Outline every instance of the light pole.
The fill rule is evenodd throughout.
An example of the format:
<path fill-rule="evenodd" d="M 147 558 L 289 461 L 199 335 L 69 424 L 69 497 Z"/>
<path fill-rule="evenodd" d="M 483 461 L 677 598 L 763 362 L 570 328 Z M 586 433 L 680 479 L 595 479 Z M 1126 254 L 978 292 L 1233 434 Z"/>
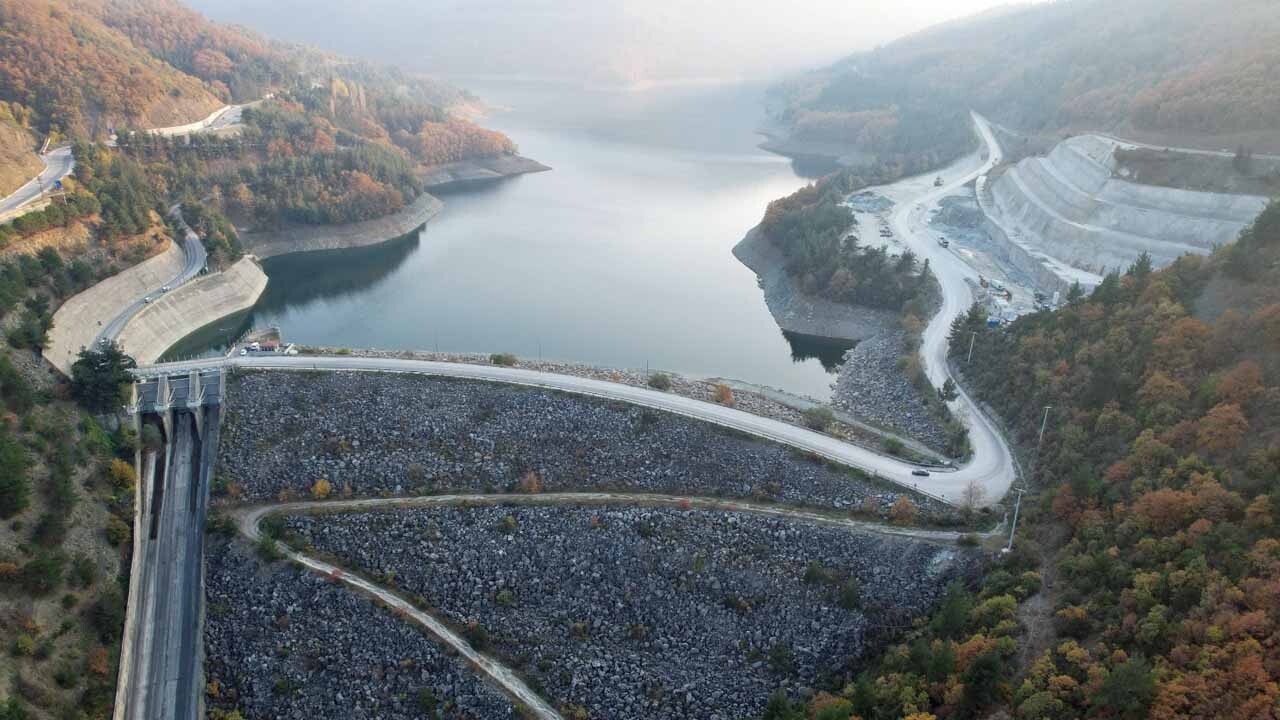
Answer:
<path fill-rule="evenodd" d="M 971 335 L 971 341 L 968 352 L 966 360 L 966 365 L 970 362 L 974 348 L 977 332 L 972 330 Z"/>
<path fill-rule="evenodd" d="M 1015 502 L 1015 510 L 1013 518 L 1008 542 L 1004 552 L 1010 552 L 1012 547 L 1020 508 L 1020 503 L 1024 488 L 1018 488 L 1017 491 L 1018 495 Z"/>
<path fill-rule="evenodd" d="M 1037 455 L 1039 454 L 1040 446 L 1042 445 L 1043 439 L 1047 425 L 1047 420 L 1049 412 L 1053 406 L 1044 406 L 1044 414 L 1041 428 L 1039 432 L 1039 437 L 1037 447 Z"/>

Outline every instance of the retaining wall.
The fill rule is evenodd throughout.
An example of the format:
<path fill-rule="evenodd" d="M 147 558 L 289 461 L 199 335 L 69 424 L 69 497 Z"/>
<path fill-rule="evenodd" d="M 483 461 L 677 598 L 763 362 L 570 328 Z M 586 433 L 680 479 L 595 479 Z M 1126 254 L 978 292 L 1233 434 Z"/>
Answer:
<path fill-rule="evenodd" d="M 49 334 L 50 344 L 43 355 L 64 374 L 68 374 L 81 348 L 91 345 L 97 334 L 126 308 L 140 297 L 171 281 L 181 273 L 185 265 L 185 253 L 176 245 L 172 243 L 161 253 L 100 282 L 66 301 L 53 315 L 53 327 Z"/>
<path fill-rule="evenodd" d="M 119 345 L 141 365 L 154 363 L 164 352 L 188 335 L 221 318 L 252 307 L 266 288 L 267 277 L 254 258 L 245 257 L 224 271 L 200 277 L 159 298 L 136 315 L 125 327 L 118 339 Z"/>
<path fill-rule="evenodd" d="M 406 235 L 420 228 L 443 209 L 444 203 L 429 193 L 425 193 L 401 211 L 385 217 L 363 222 L 337 225 L 315 226 L 296 226 L 270 232 L 241 232 L 240 237 L 244 249 L 262 259 L 286 254 L 361 247 L 377 244 Z"/>

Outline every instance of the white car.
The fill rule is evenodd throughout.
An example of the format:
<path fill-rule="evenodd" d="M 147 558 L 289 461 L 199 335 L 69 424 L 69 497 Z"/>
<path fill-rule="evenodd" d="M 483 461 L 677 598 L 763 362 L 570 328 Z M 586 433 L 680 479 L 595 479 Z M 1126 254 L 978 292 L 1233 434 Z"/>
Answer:
<path fill-rule="evenodd" d="M 150 296 L 145 296 L 143 300 L 144 304 L 150 304 L 152 301 L 152 297 Z"/>

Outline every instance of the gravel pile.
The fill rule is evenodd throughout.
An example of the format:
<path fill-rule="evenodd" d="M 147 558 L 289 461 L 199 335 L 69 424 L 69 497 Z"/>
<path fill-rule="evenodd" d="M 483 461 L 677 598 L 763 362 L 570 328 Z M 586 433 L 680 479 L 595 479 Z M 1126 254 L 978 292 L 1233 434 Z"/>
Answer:
<path fill-rule="evenodd" d="M 568 715 L 580 708 L 592 719 L 624 718 L 730 720 L 759 716 L 769 695 L 779 687 L 798 692 L 828 673 L 844 671 L 887 638 L 886 626 L 899 627 L 931 608 L 950 581 L 974 570 L 974 558 L 957 550 L 918 542 L 742 514 L 668 509 L 498 506 L 465 508 L 432 508 L 288 518 L 286 528 L 315 549 L 415 595 L 473 638 L 483 636 L 492 651 L 510 661 Z"/>
<path fill-rule="evenodd" d="M 204 634 L 206 678 L 217 687 L 217 696 L 207 699 L 211 707 L 238 708 L 245 718 L 280 718 L 292 720 L 389 719 L 435 717 L 454 720 L 483 720 L 520 717 L 510 700 L 455 656 L 450 656 L 433 639 L 362 597 L 303 570 L 281 563 L 265 566 L 248 547 L 218 539 L 208 545 L 206 579 L 207 613 Z M 437 716 L 424 713 L 422 697 L 434 698 Z"/>
<path fill-rule="evenodd" d="M 917 389 L 909 380 L 898 364 L 905 351 L 905 339 L 901 330 L 891 330 L 865 341 L 847 352 L 833 390 L 832 406 L 869 422 L 894 429 L 918 440 L 935 449 L 945 448 L 947 444 L 946 432 Z"/>
<path fill-rule="evenodd" d="M 860 475 L 813 462 L 784 447 L 739 435 L 706 423 L 620 403 L 502 384 L 387 374 L 325 372 L 303 373 L 248 373 L 230 381 L 217 472 L 221 482 L 234 483 L 241 498 L 255 500 L 305 495 L 319 478 L 327 479 L 335 494 L 378 495 L 515 491 L 533 478 L 541 491 L 604 490 L 759 498 L 829 508 L 863 508 L 873 497 L 884 513 L 902 493 Z M 950 511 L 939 503 L 911 494 L 926 522 L 950 517 Z"/>

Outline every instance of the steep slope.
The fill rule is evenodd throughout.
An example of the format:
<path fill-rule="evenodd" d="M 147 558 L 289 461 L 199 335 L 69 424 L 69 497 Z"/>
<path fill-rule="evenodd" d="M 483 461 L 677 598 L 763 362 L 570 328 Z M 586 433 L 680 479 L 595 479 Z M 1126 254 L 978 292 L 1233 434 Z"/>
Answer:
<path fill-rule="evenodd" d="M 0 198 L 19 188 L 42 169 L 42 164 L 35 153 L 36 145 L 32 134 L 10 119 L 3 117 L 4 111 L 0 108 Z"/>
<path fill-rule="evenodd" d="M 1068 0 L 1013 8 L 938 27 L 848 59 L 790 83 L 778 90 L 778 117 L 798 135 L 814 139 L 855 141 L 870 128 L 921 123 L 914 108 L 921 105 L 945 113 L 948 127 L 954 128 L 953 106 L 972 107 L 1001 123 L 1026 131 L 1103 130 L 1165 144 L 1193 142 L 1215 149 L 1243 144 L 1269 150 L 1280 146 L 1280 95 L 1273 79 L 1280 73 L 1280 5 L 1268 0 Z"/>
<path fill-rule="evenodd" d="M 1262 211 L 1268 202 L 1264 197 L 1209 192 L 1155 186 L 1129 181 L 1118 172 L 1118 143 L 1098 136 L 1082 135 L 1061 142 L 1045 157 L 1030 157 L 1006 169 L 990 186 L 990 197 L 984 197 L 984 207 L 997 225 L 1042 253 L 1073 267 L 1101 275 L 1112 269 L 1126 268 L 1146 252 L 1156 267 L 1166 266 L 1185 253 L 1205 255 L 1233 241 Z"/>
<path fill-rule="evenodd" d="M 205 116 L 222 104 L 204 83 L 185 74 L 133 44 L 129 38 L 74 3 L 63 0 L 9 0 L 0 7 L 0 99 L 15 103 L 31 115 L 27 123 L 39 132 L 57 131 L 74 135 L 98 135 L 115 126 L 155 127 L 185 123 Z"/>

